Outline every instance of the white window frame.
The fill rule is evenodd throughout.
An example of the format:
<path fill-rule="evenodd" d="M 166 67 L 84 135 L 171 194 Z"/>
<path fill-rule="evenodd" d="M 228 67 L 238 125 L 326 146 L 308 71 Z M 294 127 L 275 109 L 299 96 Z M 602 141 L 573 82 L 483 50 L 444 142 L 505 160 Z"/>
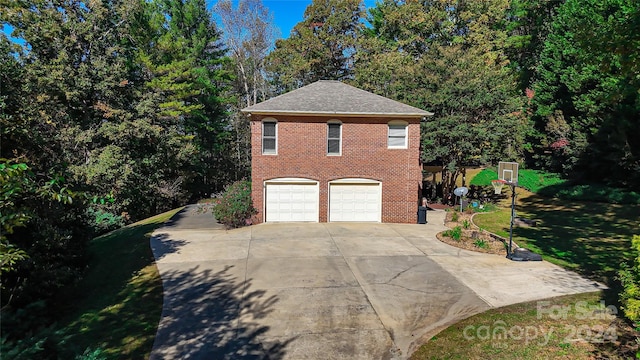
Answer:
<path fill-rule="evenodd" d="M 395 120 L 397 121 L 392 121 L 388 123 L 388 131 L 387 140 L 388 148 L 391 149 L 407 149 L 408 147 L 408 123 L 404 121 L 399 121 Z M 391 133 L 392 126 L 396 128 L 400 127 L 404 127 L 404 145 L 400 146 L 394 146 L 390 145 Z M 401 138 L 398 136 L 394 136 L 394 138 Z"/>
<path fill-rule="evenodd" d="M 265 155 L 277 155 L 278 151 L 278 124 L 277 120 L 273 119 L 269 118 L 271 119 L 264 119 L 262 122 L 262 131 L 261 136 L 262 154 Z M 275 136 L 268 136 L 270 137 L 265 136 L 265 124 L 274 124 L 275 128 Z M 265 151 L 265 138 L 271 139 L 272 137 L 275 141 L 275 146 L 273 150 L 271 150 Z"/>
<path fill-rule="evenodd" d="M 342 154 L 342 132 L 343 126 L 342 122 L 333 120 L 335 121 L 329 121 L 327 124 L 327 156 L 341 156 Z M 331 125 L 338 125 L 339 127 L 339 136 L 337 140 L 339 141 L 338 152 L 336 153 L 330 153 L 329 150 L 329 141 L 332 140 L 336 140 L 336 138 L 329 138 L 329 129 Z"/>

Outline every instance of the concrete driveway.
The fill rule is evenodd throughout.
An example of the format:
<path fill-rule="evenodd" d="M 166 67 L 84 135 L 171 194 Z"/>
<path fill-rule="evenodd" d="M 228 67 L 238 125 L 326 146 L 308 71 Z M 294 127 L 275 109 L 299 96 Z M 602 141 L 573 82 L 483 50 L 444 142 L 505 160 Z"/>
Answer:
<path fill-rule="evenodd" d="M 150 241 L 165 288 L 164 307 L 150 359 L 405 359 L 421 344 L 447 326 L 469 316 L 495 307 L 567 294 L 595 291 L 604 287 L 546 262 L 512 262 L 500 256 L 476 253 L 455 248 L 438 241 L 434 234 L 443 230 L 444 211 L 430 211 L 427 225 L 351 223 L 293 223 L 265 224 L 227 231 L 212 222 L 211 214 L 200 214 L 187 207 L 179 216 L 180 220 L 157 230 Z"/>

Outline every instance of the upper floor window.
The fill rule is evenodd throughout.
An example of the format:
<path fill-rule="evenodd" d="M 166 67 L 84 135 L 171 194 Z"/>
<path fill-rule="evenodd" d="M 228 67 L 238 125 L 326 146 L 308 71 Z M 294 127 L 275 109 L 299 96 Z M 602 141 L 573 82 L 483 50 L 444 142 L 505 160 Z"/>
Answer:
<path fill-rule="evenodd" d="M 403 149 L 407 148 L 407 122 L 397 121 L 399 122 L 390 122 L 388 125 L 388 148 L 398 148 Z"/>
<path fill-rule="evenodd" d="M 264 121 L 262 124 L 262 154 L 277 154 L 277 122 L 273 121 Z"/>
<path fill-rule="evenodd" d="M 341 155 L 341 133 L 342 123 L 328 123 L 327 148 L 327 155 Z"/>

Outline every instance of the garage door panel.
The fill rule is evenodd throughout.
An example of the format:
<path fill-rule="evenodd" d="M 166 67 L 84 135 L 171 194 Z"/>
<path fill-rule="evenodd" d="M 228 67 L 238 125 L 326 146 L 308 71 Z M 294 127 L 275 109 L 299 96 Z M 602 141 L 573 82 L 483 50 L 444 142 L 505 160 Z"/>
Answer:
<path fill-rule="evenodd" d="M 275 183 L 266 185 L 266 221 L 309 221 L 313 222 L 318 221 L 318 191 L 317 184 L 312 183 L 306 184 L 298 184 Z"/>
<path fill-rule="evenodd" d="M 380 221 L 381 203 L 381 189 L 380 184 L 330 184 L 330 196 L 329 215 L 330 221 L 357 221 L 376 222 Z"/>

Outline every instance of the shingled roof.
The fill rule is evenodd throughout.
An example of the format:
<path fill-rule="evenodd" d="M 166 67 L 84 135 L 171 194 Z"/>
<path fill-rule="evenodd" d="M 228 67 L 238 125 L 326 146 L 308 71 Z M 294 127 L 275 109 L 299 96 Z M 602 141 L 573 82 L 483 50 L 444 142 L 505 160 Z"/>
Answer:
<path fill-rule="evenodd" d="M 243 113 L 266 115 L 330 115 L 353 116 L 368 116 L 419 117 L 432 116 L 432 113 L 350 86 L 339 81 L 321 80 L 316 82 L 241 110 Z"/>

